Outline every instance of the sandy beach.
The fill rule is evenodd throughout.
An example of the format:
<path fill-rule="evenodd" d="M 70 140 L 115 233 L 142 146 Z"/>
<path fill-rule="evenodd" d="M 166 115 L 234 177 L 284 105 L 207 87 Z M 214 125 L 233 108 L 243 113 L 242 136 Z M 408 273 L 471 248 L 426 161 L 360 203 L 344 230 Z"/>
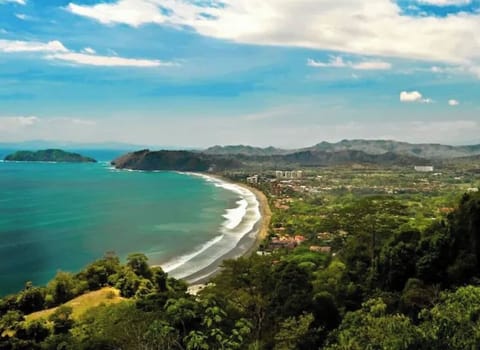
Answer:
<path fill-rule="evenodd" d="M 235 247 L 235 248 L 220 257 L 208 266 L 186 277 L 182 278 L 185 281 L 192 287 L 192 290 L 197 290 L 202 287 L 197 287 L 205 283 L 220 271 L 222 262 L 225 260 L 238 258 L 242 256 L 248 256 L 255 252 L 261 243 L 268 235 L 268 230 L 271 218 L 271 211 L 269 206 L 267 197 L 259 190 L 257 189 L 242 183 L 233 182 L 230 180 L 217 175 L 212 175 L 198 174 L 205 177 L 219 180 L 223 182 L 233 184 L 241 187 L 253 193 L 259 205 L 260 218 L 251 231 L 242 237 L 242 238 Z"/>

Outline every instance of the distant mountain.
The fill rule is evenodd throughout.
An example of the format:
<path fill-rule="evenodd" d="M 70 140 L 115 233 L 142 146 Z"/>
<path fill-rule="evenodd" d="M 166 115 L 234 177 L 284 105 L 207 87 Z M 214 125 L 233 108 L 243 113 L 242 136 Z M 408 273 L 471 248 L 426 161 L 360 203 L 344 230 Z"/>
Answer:
<path fill-rule="evenodd" d="M 86 157 L 76 153 L 67 152 L 62 150 L 56 149 L 46 149 L 48 150 L 32 151 L 18 151 L 5 157 L 5 161 L 27 161 L 58 162 L 79 163 L 83 163 L 96 162 L 96 160 L 92 158 Z"/>
<path fill-rule="evenodd" d="M 220 171 L 230 169 L 240 168 L 243 165 L 238 161 L 232 158 L 227 158 L 199 153 L 186 151 L 169 151 L 165 150 L 159 151 L 151 151 L 147 149 L 126 154 L 111 162 L 117 168 L 122 169 L 145 170 L 164 170 L 187 171 L 197 171 L 201 172 L 212 171 Z"/>
<path fill-rule="evenodd" d="M 290 150 L 286 150 L 273 147 L 269 147 L 265 148 L 257 147 L 242 145 L 220 146 L 217 145 L 209 148 L 201 152 L 206 154 L 217 155 L 237 155 L 258 156 L 262 156 L 279 155 L 291 153 L 293 152 Z"/>
<path fill-rule="evenodd" d="M 430 164 L 428 160 L 414 156 L 397 154 L 390 152 L 382 154 L 368 154 L 362 151 L 352 150 L 347 150 L 332 152 L 309 150 L 282 155 L 264 156 L 251 156 L 237 155 L 238 159 L 248 166 L 254 167 L 260 165 L 264 167 L 316 167 L 338 165 L 367 164 L 374 165 L 386 165 L 391 166 L 395 165 L 402 166 L 408 166 Z"/>
<path fill-rule="evenodd" d="M 374 155 L 379 155 L 391 153 L 421 158 L 438 160 L 480 155 L 480 144 L 468 146 L 454 146 L 438 144 L 414 144 L 403 142 L 388 140 L 343 140 L 336 143 L 322 142 L 316 145 L 299 149 L 294 149 L 288 150 L 271 147 L 263 148 L 247 146 L 215 146 L 203 151 L 208 154 L 223 155 L 273 156 L 274 155 L 283 155 L 309 151 L 316 152 L 327 152 L 334 153 L 344 151 L 361 151 L 367 154 Z"/>
<path fill-rule="evenodd" d="M 311 150 L 333 152 L 348 150 L 353 150 L 362 151 L 368 154 L 380 154 L 393 153 L 407 155 L 429 159 L 445 159 L 470 156 L 480 154 L 480 145 L 462 146 L 454 146 L 438 144 L 414 144 L 389 140 L 343 140 L 337 143 L 333 143 L 323 142 L 311 147 L 306 148 L 305 150 Z"/>

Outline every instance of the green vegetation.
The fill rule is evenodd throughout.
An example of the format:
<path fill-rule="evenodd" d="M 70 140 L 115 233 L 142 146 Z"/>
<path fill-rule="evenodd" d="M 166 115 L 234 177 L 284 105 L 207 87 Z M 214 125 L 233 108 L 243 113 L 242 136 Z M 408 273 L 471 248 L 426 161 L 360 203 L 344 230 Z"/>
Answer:
<path fill-rule="evenodd" d="M 187 171 L 198 171 L 202 172 L 209 171 L 221 171 L 227 169 L 237 168 L 241 166 L 241 163 L 232 158 L 227 158 L 186 151 L 159 151 L 142 150 L 126 154 L 112 161 L 113 165 L 120 169 L 147 170 L 164 170 Z"/>
<path fill-rule="evenodd" d="M 68 152 L 62 150 L 56 149 L 48 149 L 34 152 L 32 151 L 19 151 L 12 154 L 6 156 L 5 159 L 7 161 L 32 161 L 55 162 L 69 162 L 74 163 L 97 162 L 93 159 L 88 157 L 81 156 L 80 154 Z"/>
<path fill-rule="evenodd" d="M 72 308 L 72 313 L 71 315 L 73 319 L 78 320 L 85 312 L 94 307 L 105 304 L 113 304 L 127 300 L 120 296 L 120 291 L 112 287 L 103 287 L 103 288 L 95 291 L 87 292 L 63 304 L 64 305 Z M 53 308 L 47 309 L 31 313 L 25 316 L 27 323 L 40 319 L 46 319 L 58 309 L 58 306 Z"/>
<path fill-rule="evenodd" d="M 185 283 L 171 278 L 158 267 L 150 267 L 144 254 L 131 254 L 123 265 L 114 254 L 108 254 L 76 274 L 61 272 L 45 287 L 34 287 L 29 282 L 19 294 L 4 297 L 0 302 L 0 349 L 271 349 L 275 350 L 298 349 L 360 350 L 365 349 L 479 349 L 480 343 L 480 193 L 462 193 L 478 185 L 477 173 L 447 169 L 438 174 L 421 174 L 405 170 L 363 169 L 309 169 L 301 180 L 275 180 L 266 172 L 258 185 L 268 196 L 273 212 L 269 236 L 255 255 L 224 262 L 222 271 L 197 295 L 189 295 Z M 239 172 L 226 175 L 241 180 L 248 174 Z M 103 291 L 114 290 L 118 293 L 108 296 Z"/>

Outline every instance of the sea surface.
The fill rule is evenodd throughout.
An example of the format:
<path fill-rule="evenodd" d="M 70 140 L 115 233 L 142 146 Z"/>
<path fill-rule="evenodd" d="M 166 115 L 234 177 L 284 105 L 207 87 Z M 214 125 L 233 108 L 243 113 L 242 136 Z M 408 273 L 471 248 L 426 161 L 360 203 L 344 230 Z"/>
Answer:
<path fill-rule="evenodd" d="M 258 203 L 252 193 L 240 187 L 210 178 L 172 172 L 152 172 L 120 171 L 112 168 L 106 159 L 100 163 L 94 164 L 39 163 L 31 162 L 0 162 L 0 296 L 21 290 L 27 280 L 39 285 L 48 282 L 59 270 L 75 272 L 107 252 L 113 251 L 123 259 L 131 252 L 144 252 L 149 258 L 152 265 L 160 265 L 173 276 L 183 278 L 204 268 L 234 248 L 241 239 L 252 230 L 259 219 Z M 96 157 L 101 154 L 91 151 L 83 154 Z M 5 152 L 0 150 L 2 160 Z"/>

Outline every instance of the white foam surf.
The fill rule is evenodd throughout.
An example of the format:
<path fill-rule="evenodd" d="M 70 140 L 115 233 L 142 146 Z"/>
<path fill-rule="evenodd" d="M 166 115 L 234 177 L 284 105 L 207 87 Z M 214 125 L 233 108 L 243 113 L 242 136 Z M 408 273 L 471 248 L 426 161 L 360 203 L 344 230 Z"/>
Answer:
<path fill-rule="evenodd" d="M 166 272 L 169 272 L 178 268 L 184 264 L 205 251 L 209 248 L 217 243 L 222 239 L 223 239 L 223 235 L 221 235 L 216 237 L 202 245 L 191 253 L 186 255 L 181 256 L 170 261 L 162 265 L 162 269 Z"/>
<path fill-rule="evenodd" d="M 254 228 L 261 218 L 259 202 L 254 194 L 246 188 L 207 175 L 194 173 L 182 173 L 187 175 L 198 176 L 218 187 L 236 193 L 239 197 L 236 203 L 237 207 L 227 209 L 224 215 L 225 221 L 220 229 L 222 234 L 207 242 L 190 253 L 176 258 L 161 265 L 163 269 L 175 278 L 185 278 L 207 268 L 223 256 L 233 251 L 244 237 L 251 234 L 253 239 L 258 232 Z M 240 250 L 239 255 L 243 254 Z"/>

